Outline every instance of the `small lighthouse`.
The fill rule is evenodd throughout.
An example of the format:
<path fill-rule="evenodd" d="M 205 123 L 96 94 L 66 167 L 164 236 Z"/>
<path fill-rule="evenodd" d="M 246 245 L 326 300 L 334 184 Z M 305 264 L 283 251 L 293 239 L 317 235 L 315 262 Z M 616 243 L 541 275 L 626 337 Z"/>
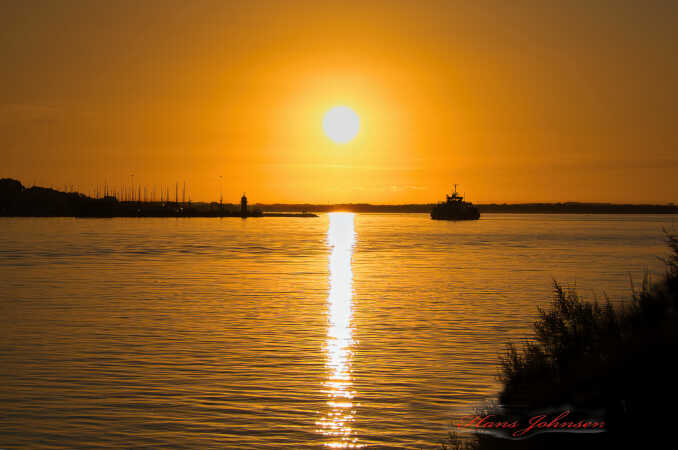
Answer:
<path fill-rule="evenodd" d="M 242 218 L 246 218 L 248 214 L 247 207 L 247 198 L 245 194 L 243 194 L 243 195 L 241 198 L 241 216 Z"/>

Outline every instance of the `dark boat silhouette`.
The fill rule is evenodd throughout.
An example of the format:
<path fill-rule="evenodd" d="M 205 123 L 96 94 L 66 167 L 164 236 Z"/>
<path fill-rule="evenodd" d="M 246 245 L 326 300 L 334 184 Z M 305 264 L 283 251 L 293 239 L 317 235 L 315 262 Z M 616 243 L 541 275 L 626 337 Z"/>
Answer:
<path fill-rule="evenodd" d="M 452 195 L 446 195 L 446 202 L 439 203 L 434 206 L 430 214 L 432 219 L 437 220 L 475 220 L 479 219 L 480 215 L 478 208 L 471 203 L 463 201 L 463 196 L 459 195 L 456 189 L 456 185 L 454 185 L 454 191 Z"/>

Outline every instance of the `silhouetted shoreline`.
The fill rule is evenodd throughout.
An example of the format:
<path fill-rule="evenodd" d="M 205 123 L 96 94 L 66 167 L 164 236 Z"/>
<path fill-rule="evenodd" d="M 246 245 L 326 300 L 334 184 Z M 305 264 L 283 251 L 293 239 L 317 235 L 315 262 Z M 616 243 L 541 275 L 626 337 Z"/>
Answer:
<path fill-rule="evenodd" d="M 305 212 L 301 213 L 290 212 L 284 213 L 265 213 L 258 207 L 244 209 L 241 205 L 215 203 L 156 201 L 119 201 L 115 196 L 104 196 L 100 198 L 93 198 L 77 192 L 62 192 L 49 188 L 37 187 L 25 188 L 19 181 L 11 179 L 0 179 L 0 216 L 9 217 L 77 217 L 100 218 L 125 217 L 258 217 L 317 217 L 317 215 Z"/>
<path fill-rule="evenodd" d="M 119 201 L 116 197 L 108 196 L 93 198 L 77 192 L 63 192 L 49 188 L 37 187 L 26 188 L 19 181 L 5 178 L 0 180 L 0 216 L 53 217 L 57 216 L 70 217 L 242 217 L 240 205 L 200 202 L 160 201 Z M 566 202 L 562 203 L 485 204 L 476 205 L 481 213 L 584 214 L 678 214 L 678 206 L 671 204 L 622 204 Z M 324 213 L 338 211 L 362 213 L 422 213 L 429 214 L 435 203 L 391 205 L 362 203 L 325 204 L 298 203 L 292 204 L 270 204 L 256 203 L 249 209 L 246 217 L 317 217 L 315 213 Z"/>
<path fill-rule="evenodd" d="M 524 213 L 547 214 L 561 213 L 576 214 L 678 214 L 678 207 L 674 205 L 628 204 L 593 203 L 565 202 L 567 203 L 537 203 L 515 204 L 475 204 L 481 213 Z M 363 213 L 422 213 L 429 214 L 435 204 L 379 205 L 360 203 L 317 205 L 319 204 L 262 204 L 258 203 L 254 205 L 266 211 L 293 211 L 326 212 L 341 211 Z"/>

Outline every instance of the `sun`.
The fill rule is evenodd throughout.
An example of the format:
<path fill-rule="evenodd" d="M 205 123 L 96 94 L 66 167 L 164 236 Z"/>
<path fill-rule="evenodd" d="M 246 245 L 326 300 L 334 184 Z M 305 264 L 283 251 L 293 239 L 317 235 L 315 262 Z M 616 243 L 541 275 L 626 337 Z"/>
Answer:
<path fill-rule="evenodd" d="M 325 133 L 330 139 L 336 143 L 346 143 L 352 140 L 357 134 L 360 127 L 360 123 L 358 115 L 349 107 L 345 106 L 337 106 L 332 108 L 324 115 L 323 122 L 323 129 Z"/>

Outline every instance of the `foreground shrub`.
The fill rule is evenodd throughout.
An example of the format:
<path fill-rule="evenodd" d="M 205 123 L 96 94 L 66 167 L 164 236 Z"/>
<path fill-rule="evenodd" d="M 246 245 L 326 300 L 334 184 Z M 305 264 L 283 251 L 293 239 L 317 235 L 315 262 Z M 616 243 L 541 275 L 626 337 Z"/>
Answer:
<path fill-rule="evenodd" d="M 633 288 L 631 302 L 613 307 L 608 299 L 604 303 L 584 301 L 573 289 L 565 289 L 555 281 L 551 307 L 547 310 L 539 309 L 539 317 L 534 326 L 534 338 L 527 341 L 520 347 L 510 344 L 501 359 L 500 378 L 504 385 L 499 397 L 502 408 L 493 412 L 500 416 L 527 419 L 534 411 L 567 407 L 582 411 L 603 411 L 607 432 L 602 435 L 547 433 L 520 441 L 515 441 L 477 434 L 472 440 L 463 440 L 452 434 L 443 447 L 452 449 L 527 448 L 570 448 L 573 444 L 580 448 L 625 448 L 641 445 L 672 432 L 676 395 L 674 361 L 678 348 L 678 238 L 668 235 L 668 244 L 673 253 L 666 259 L 666 273 L 661 281 L 652 284 L 646 276 L 639 290 Z"/>

